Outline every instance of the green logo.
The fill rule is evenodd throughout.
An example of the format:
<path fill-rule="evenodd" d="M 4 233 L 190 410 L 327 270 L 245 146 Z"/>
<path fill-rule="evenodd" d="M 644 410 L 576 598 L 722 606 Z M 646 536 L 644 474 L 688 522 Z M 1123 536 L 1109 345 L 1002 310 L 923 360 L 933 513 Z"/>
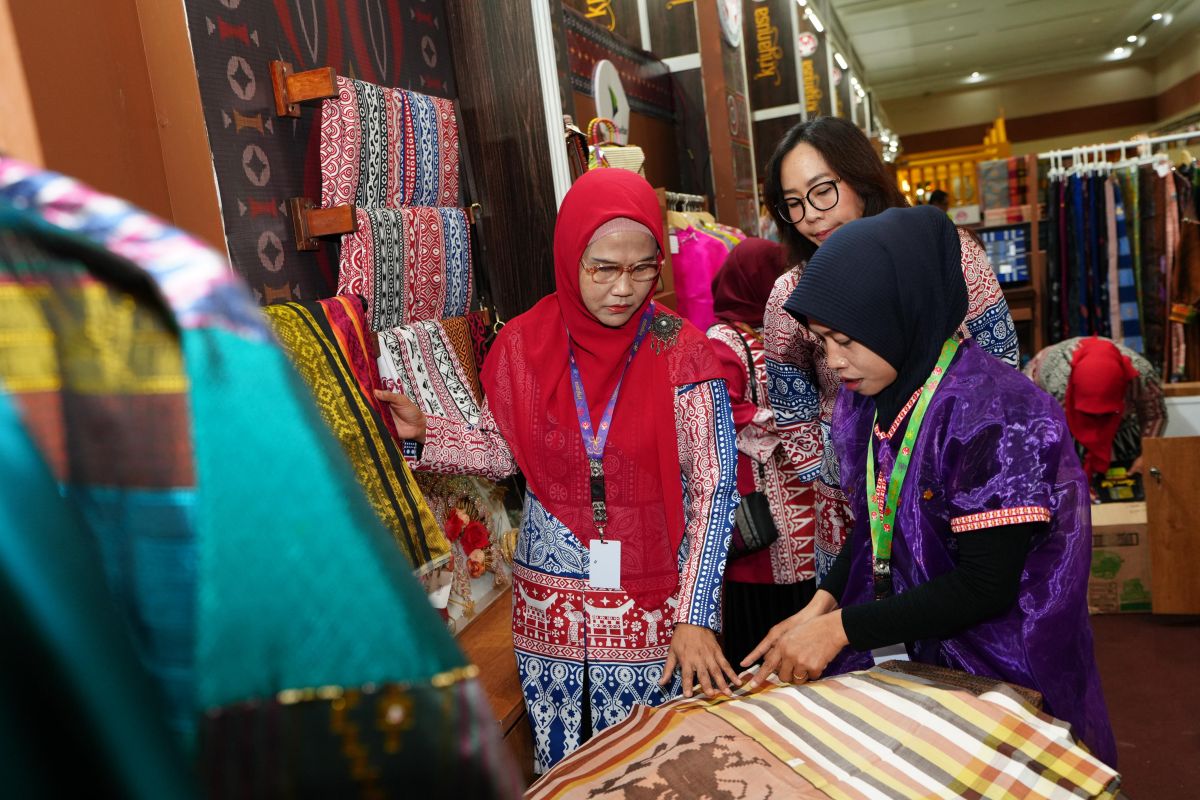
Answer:
<path fill-rule="evenodd" d="M 1110 580 L 1115 578 L 1124 562 L 1124 558 L 1109 550 L 1094 550 L 1092 556 L 1091 573 L 1093 577 Z"/>

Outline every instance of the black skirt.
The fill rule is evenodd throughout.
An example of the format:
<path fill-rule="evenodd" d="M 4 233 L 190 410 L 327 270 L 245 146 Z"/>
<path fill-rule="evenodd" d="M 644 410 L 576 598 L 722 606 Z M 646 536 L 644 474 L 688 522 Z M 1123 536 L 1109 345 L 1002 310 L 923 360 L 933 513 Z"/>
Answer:
<path fill-rule="evenodd" d="M 723 650 L 726 658 L 735 669 L 741 671 L 740 663 L 765 636 L 772 626 L 801 610 L 815 596 L 816 586 L 815 578 L 796 583 L 779 585 L 726 581 L 724 587 Z"/>

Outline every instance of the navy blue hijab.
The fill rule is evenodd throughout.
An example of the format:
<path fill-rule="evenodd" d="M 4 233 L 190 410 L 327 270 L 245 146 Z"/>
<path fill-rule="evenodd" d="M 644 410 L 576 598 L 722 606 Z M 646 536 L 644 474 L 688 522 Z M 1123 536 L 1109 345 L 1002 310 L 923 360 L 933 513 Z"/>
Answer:
<path fill-rule="evenodd" d="M 932 371 L 944 342 L 957 331 L 968 311 L 968 295 L 961 264 L 961 249 L 957 230 L 943 211 L 930 206 L 895 208 L 844 225 L 820 246 L 806 265 L 798 285 L 783 307 L 807 327 L 811 319 L 847 335 L 885 359 L 898 373 L 896 380 L 874 397 L 880 423 L 886 427 Z"/>

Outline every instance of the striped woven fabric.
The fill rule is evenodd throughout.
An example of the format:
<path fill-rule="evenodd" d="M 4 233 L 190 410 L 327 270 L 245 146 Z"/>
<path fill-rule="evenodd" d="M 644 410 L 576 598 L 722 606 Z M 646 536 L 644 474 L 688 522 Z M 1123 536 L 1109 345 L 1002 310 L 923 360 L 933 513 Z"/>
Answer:
<path fill-rule="evenodd" d="M 471 295 L 472 270 L 468 222 L 464 210 L 457 208 L 358 209 L 356 213 L 359 230 L 342 238 L 338 293 L 362 295 L 367 301 L 367 323 L 373 331 L 380 331 L 417 321 L 466 315 Z"/>
<path fill-rule="evenodd" d="M 387 88 L 339 76 L 337 80 L 337 97 L 324 101 L 322 106 L 320 148 L 323 206 L 349 204 L 373 207 L 430 206 L 459 206 L 459 147 L 456 115 L 452 101 L 403 90 Z"/>
<path fill-rule="evenodd" d="M 428 507 L 398 447 L 388 416 L 372 392 L 382 386 L 374 363 L 378 355 L 376 338 L 365 329 L 361 298 L 342 296 L 310 303 L 291 303 L 269 306 L 266 310 L 270 323 L 300 375 L 309 386 L 322 416 L 342 445 L 373 508 L 420 575 L 443 564 L 449 557 L 450 545 Z"/>
<path fill-rule="evenodd" d="M 836 798 L 1114 798 L 1119 787 L 1120 777 L 1074 741 L 1066 724 L 1034 710 L 1005 687 L 976 696 L 964 691 L 949 689 L 925 679 L 874 669 L 798 686 L 773 684 L 752 693 L 738 692 L 734 698 L 678 700 L 655 709 L 638 705 L 627 721 L 604 732 L 551 770 L 527 793 L 526 798 L 606 798 L 658 795 L 653 790 L 671 788 L 680 796 Z"/>

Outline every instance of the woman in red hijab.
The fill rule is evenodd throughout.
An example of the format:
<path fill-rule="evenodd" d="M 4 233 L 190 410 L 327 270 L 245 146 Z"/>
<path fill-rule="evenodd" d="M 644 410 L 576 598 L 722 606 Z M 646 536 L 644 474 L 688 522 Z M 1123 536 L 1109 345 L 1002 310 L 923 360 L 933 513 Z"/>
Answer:
<path fill-rule="evenodd" d="M 1088 476 L 1103 475 L 1115 461 L 1131 473 L 1141 472 L 1141 439 L 1159 435 L 1166 423 L 1167 417 L 1161 382 L 1153 366 L 1137 352 L 1105 338 L 1093 336 L 1072 338 L 1047 347 L 1035 356 L 1024 369 L 1028 376 L 1063 405 L 1068 424 Z"/>
<path fill-rule="evenodd" d="M 813 512 L 814 496 L 811 480 L 804 480 L 782 448 L 769 398 L 763 332 L 764 312 L 774 284 L 787 268 L 783 246 L 765 239 L 749 238 L 733 249 L 713 281 L 714 312 L 719 321 L 707 331 L 723 368 L 731 399 L 738 444 L 738 489 L 743 496 L 755 491 L 765 493 L 779 537 L 768 547 L 749 553 L 733 546 L 725 582 L 724 653 L 733 664 L 739 662 L 762 640 L 772 626 L 806 605 L 815 593 L 815 579 L 801 570 L 802 555 L 812 551 L 815 521 Z M 749 539 L 734 532 L 738 543 Z"/>
<path fill-rule="evenodd" d="M 421 467 L 502 477 L 520 469 L 529 486 L 514 562 L 513 634 L 518 665 L 534 735 L 536 772 L 544 772 L 597 732 L 625 718 L 635 703 L 656 705 L 699 686 L 710 697 L 738 680 L 717 642 L 721 587 L 736 496 L 736 449 L 728 395 L 708 339 L 687 322 L 651 301 L 662 263 L 662 220 L 656 195 L 646 180 L 624 169 L 600 169 L 583 174 L 563 199 L 554 236 L 556 291 L 503 327 L 481 374 L 486 400 L 479 425 L 473 428 L 423 414 L 404 396 L 387 393 L 400 435 L 424 443 Z"/>

